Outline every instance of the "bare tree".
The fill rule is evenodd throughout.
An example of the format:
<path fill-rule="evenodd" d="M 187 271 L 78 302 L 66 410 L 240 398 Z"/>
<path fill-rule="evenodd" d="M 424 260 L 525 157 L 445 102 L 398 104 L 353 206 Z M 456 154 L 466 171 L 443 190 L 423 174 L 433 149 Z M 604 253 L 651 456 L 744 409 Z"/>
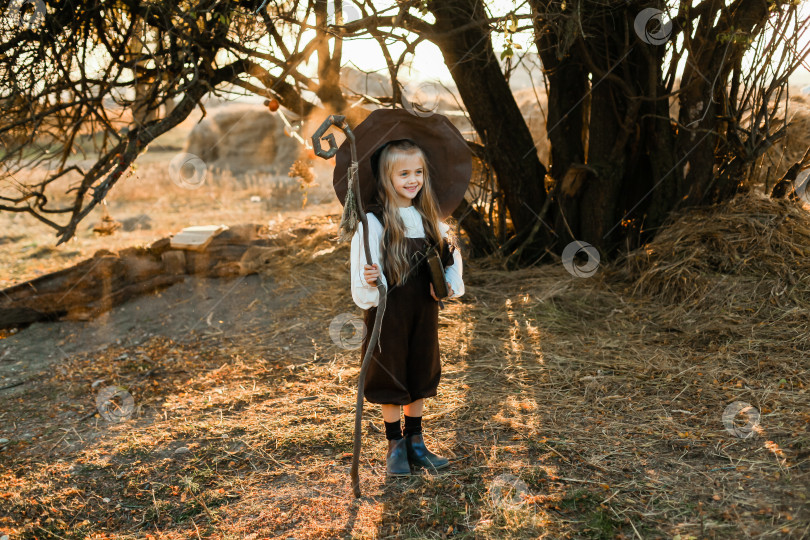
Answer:
<path fill-rule="evenodd" d="M 789 77 L 807 56 L 810 49 L 798 50 L 799 38 L 809 23 L 799 20 L 796 3 L 749 0 L 680 3 L 669 10 L 664 2 L 611 2 L 573 1 L 563 7 L 558 3 L 530 0 L 537 15 L 537 45 L 550 81 L 549 115 L 555 202 L 548 216 L 559 240 L 584 240 L 609 253 L 621 246 L 635 247 L 650 239 L 673 209 L 687 205 L 709 204 L 730 198 L 748 184 L 747 178 L 756 159 L 786 132 L 774 120 Z M 678 100 L 678 115 L 670 114 L 670 101 Z"/>
<path fill-rule="evenodd" d="M 0 137 L 5 149 L 0 161 L 9 179 L 0 193 L 0 210 L 30 213 L 56 229 L 61 243 L 73 235 L 77 225 L 99 202 L 149 142 L 185 119 L 207 93 L 226 93 L 236 88 L 275 100 L 303 117 L 322 106 L 337 113 L 347 110 L 347 95 L 340 82 L 343 40 L 371 36 L 383 51 L 393 95 L 359 96 L 364 101 L 397 108 L 401 102 L 400 68 L 421 40 L 429 40 L 439 47 L 482 145 L 470 144 L 492 174 L 492 196 L 484 206 L 464 202 L 455 213 L 481 254 L 499 249 L 515 264 L 533 263 L 549 251 L 560 253 L 574 240 L 591 243 L 606 257 L 647 242 L 673 211 L 683 205 L 717 203 L 748 187 L 756 159 L 786 132 L 777 119 L 790 74 L 805 60 L 810 49 L 798 46 L 809 21 L 799 19 L 794 1 L 745 0 L 668 3 L 615 0 L 528 1 L 531 14 L 519 8 L 495 17 L 483 0 L 400 1 L 381 10 L 370 1 L 244 2 L 224 1 L 76 4 L 39 0 L 45 16 L 33 26 L 4 16 L 0 49 L 0 95 L 6 112 L 0 120 Z M 532 30 L 548 88 L 548 133 L 552 149 L 549 169 L 538 160 L 533 139 L 508 85 L 512 47 L 498 57 L 492 46 L 492 32 L 512 33 Z M 13 180 L 14 171 L 46 160 L 52 165 L 56 155 L 60 160 L 49 176 L 30 186 Z M 80 149 L 76 138 L 94 134 L 96 163 L 87 170 L 68 159 Z M 317 53 L 317 83 L 302 75 L 296 68 Z M 65 189 L 57 181 L 71 171 L 82 179 Z M 405 45 L 398 58 L 391 54 L 392 42 Z M 57 203 L 59 191 L 71 194 L 69 203 Z M 355 17 L 343 20 L 343 8 L 350 8 Z M 303 43 L 309 29 L 316 37 Z M 680 110 L 670 112 L 676 99 Z"/>
<path fill-rule="evenodd" d="M 306 90 L 319 95 L 321 104 L 340 108 L 346 103 L 336 89 L 336 63 L 321 61 L 320 73 L 326 83 L 318 85 L 299 72 L 298 67 L 317 51 L 322 50 L 329 35 L 324 25 L 326 2 L 243 2 L 212 0 L 185 2 L 63 2 L 40 0 L 26 3 L 18 2 L 5 7 L 0 28 L 0 99 L 4 110 L 0 120 L 1 166 L 5 177 L 0 192 L 0 211 L 28 213 L 57 230 L 60 244 L 73 236 L 79 222 L 102 201 L 112 187 L 149 143 L 187 118 L 207 93 L 226 95 L 238 87 L 278 100 L 283 106 L 304 116 L 321 106 L 303 97 Z M 309 18 L 314 12 L 319 25 L 314 39 L 304 44 L 299 26 L 284 21 Z M 15 178 L 20 169 L 43 164 L 49 171 L 46 177 L 25 184 Z M 94 164 L 87 168 L 76 162 L 89 137 Z M 80 179 L 66 183 L 68 176 Z"/>

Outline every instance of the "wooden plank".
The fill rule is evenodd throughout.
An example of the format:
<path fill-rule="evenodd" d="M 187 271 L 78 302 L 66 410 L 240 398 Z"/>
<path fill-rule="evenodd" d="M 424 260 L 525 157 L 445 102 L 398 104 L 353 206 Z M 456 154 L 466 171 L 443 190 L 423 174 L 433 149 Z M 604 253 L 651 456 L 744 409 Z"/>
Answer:
<path fill-rule="evenodd" d="M 180 249 L 198 251 L 204 251 L 212 241 L 215 236 L 228 229 L 227 225 L 207 225 L 203 226 L 199 226 L 185 227 L 182 231 L 171 238 L 171 247 L 175 249 Z"/>

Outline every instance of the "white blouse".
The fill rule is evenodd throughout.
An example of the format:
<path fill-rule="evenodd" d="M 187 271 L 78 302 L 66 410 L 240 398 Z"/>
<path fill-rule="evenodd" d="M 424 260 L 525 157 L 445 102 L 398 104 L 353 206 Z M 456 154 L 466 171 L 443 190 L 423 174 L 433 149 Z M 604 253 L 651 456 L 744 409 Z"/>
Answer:
<path fill-rule="evenodd" d="M 379 295 L 376 280 L 373 285 L 366 282 L 364 274 L 364 265 L 367 264 L 362 240 L 363 228 L 362 222 L 358 222 L 358 227 L 352 239 L 351 246 L 351 285 L 353 301 L 362 309 L 367 309 L 378 305 Z M 381 282 L 388 288 L 387 280 L 384 275 L 380 255 L 380 239 L 383 234 L 383 226 L 374 214 L 370 212 L 366 214 L 369 227 L 369 246 L 373 263 L 378 265 Z M 462 296 L 465 290 L 462 278 L 462 262 L 459 248 L 453 250 L 454 263 L 445 268 L 445 277 L 453 289 L 453 294 L 447 298 L 454 298 Z M 425 234 L 421 216 L 415 206 L 399 207 L 400 215 L 406 227 L 406 237 L 413 238 L 424 238 Z M 440 220 L 439 225 L 442 236 L 446 239 L 450 227 Z"/>

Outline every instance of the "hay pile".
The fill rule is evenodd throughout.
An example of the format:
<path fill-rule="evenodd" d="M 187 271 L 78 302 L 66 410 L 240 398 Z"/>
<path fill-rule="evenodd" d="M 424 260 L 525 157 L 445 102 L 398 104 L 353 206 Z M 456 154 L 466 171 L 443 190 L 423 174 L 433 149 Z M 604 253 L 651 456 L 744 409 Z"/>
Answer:
<path fill-rule="evenodd" d="M 634 294 L 651 295 L 666 303 L 713 302 L 724 299 L 745 304 L 768 302 L 781 307 L 791 304 L 807 305 L 810 296 L 810 213 L 792 202 L 772 199 L 753 191 L 716 206 L 688 210 L 674 217 L 650 244 L 627 254 L 623 271 L 632 281 Z"/>
<path fill-rule="evenodd" d="M 201 158 L 207 165 L 237 171 L 256 169 L 266 170 L 285 177 L 293 162 L 298 158 L 301 151 L 300 144 L 285 134 L 283 121 L 263 106 L 255 105 L 229 105 L 221 108 L 194 126 L 188 138 L 184 150 Z"/>

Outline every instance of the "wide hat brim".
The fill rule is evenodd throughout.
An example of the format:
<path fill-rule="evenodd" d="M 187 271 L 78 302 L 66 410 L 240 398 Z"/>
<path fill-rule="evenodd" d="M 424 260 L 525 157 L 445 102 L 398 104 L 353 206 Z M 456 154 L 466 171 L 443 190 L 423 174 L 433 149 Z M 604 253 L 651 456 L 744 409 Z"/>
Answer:
<path fill-rule="evenodd" d="M 440 209 L 441 219 L 450 216 L 464 198 L 472 173 L 472 153 L 462 135 L 446 116 L 436 113 L 425 116 L 419 116 L 404 109 L 377 109 L 352 130 L 355 137 L 358 165 L 359 185 L 364 208 L 370 205 L 376 193 L 376 177 L 372 171 L 372 162 L 376 162 L 381 148 L 388 142 L 403 139 L 410 139 L 420 147 L 427 157 L 429 179 Z M 346 138 L 335 155 L 335 168 L 333 174 L 333 185 L 339 201 L 344 205 L 348 188 L 348 168 L 351 163 L 350 141 Z"/>

